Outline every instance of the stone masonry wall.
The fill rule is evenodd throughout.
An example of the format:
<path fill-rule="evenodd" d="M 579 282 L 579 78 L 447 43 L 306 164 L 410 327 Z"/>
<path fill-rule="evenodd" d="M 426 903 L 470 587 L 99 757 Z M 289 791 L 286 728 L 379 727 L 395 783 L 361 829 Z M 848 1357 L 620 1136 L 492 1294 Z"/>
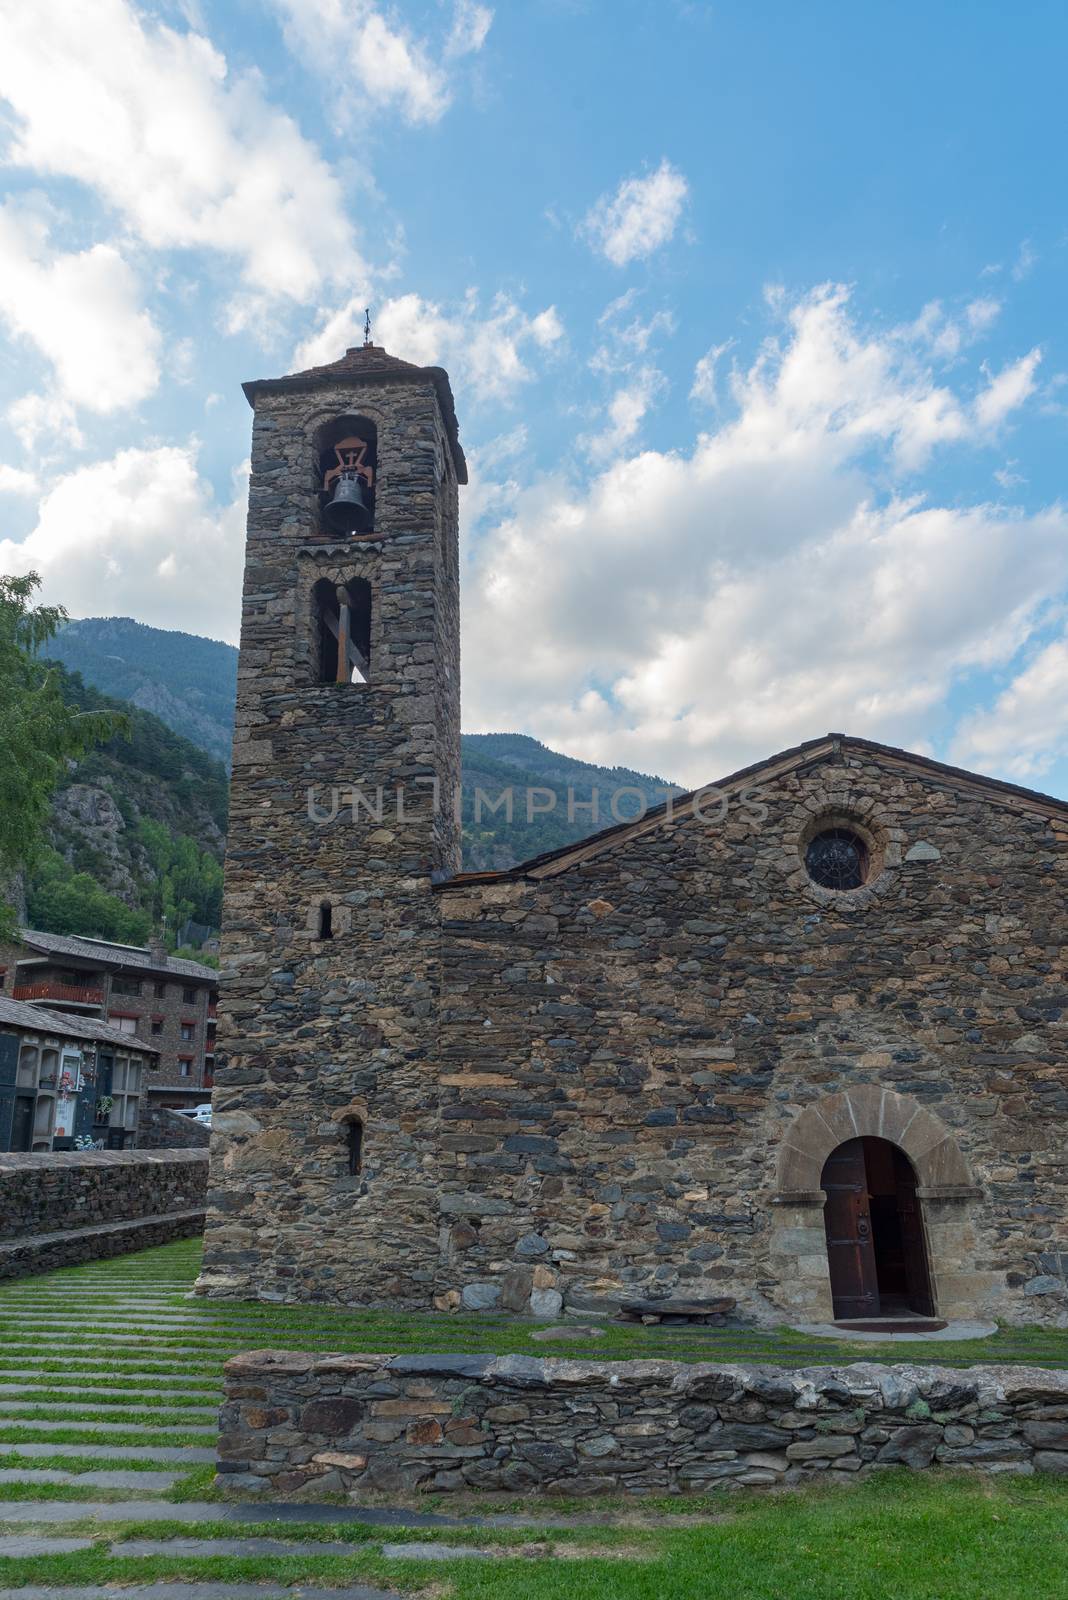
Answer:
<path fill-rule="evenodd" d="M 560 1494 L 706 1492 L 720 1486 L 794 1484 L 818 1474 L 839 1477 L 893 1467 L 1068 1472 L 1068 1373 L 1013 1367 L 948 1368 L 863 1364 L 800 1370 L 651 1361 L 591 1362 L 484 1356 L 324 1356 L 258 1350 L 227 1362 L 219 1442 L 220 1482 L 277 1496 L 301 1492 L 479 1490 Z"/>
<path fill-rule="evenodd" d="M 760 795 L 733 794 L 725 819 L 663 824 L 552 876 L 443 886 L 439 895 L 447 940 L 438 1050 L 439 1121 L 425 1136 L 436 1145 L 444 1255 L 439 1302 L 482 1309 L 608 1311 L 623 1294 L 735 1295 L 743 1315 L 767 1323 L 832 1316 L 819 1173 L 832 1147 L 859 1134 L 883 1135 L 904 1147 L 918 1173 L 939 1314 L 1064 1324 L 1068 1319 L 1068 814 L 1053 801 L 1044 812 L 845 743 L 822 760 L 777 777 L 754 776 Z M 877 870 L 867 888 L 842 895 L 812 885 L 802 867 L 802 847 L 817 820 L 860 819 L 870 837 Z"/>
<path fill-rule="evenodd" d="M 44 1154 L 0 1153 L 0 1239 L 20 1239 L 27 1236 L 203 1209 L 207 1181 L 208 1159 L 205 1151 L 172 1149 L 164 1152 L 134 1151 L 66 1152 Z"/>
<path fill-rule="evenodd" d="M 142 1150 L 193 1149 L 207 1150 L 210 1145 L 210 1127 L 182 1114 L 172 1108 L 159 1105 L 154 1097 L 147 1097 L 140 1107 L 137 1134 L 137 1148 Z"/>

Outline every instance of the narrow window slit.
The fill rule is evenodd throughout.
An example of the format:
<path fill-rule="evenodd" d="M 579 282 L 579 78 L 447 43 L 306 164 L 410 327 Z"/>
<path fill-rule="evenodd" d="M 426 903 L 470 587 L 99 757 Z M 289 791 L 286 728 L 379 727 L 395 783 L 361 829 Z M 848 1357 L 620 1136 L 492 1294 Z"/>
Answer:
<path fill-rule="evenodd" d="M 330 901 L 325 900 L 320 903 L 319 914 L 319 924 L 318 939 L 327 941 L 333 937 L 332 918 L 332 906 Z"/>
<path fill-rule="evenodd" d="M 358 1175 L 362 1170 L 362 1157 L 364 1126 L 358 1118 L 353 1118 L 346 1124 L 347 1139 L 348 1173 L 353 1176 Z"/>

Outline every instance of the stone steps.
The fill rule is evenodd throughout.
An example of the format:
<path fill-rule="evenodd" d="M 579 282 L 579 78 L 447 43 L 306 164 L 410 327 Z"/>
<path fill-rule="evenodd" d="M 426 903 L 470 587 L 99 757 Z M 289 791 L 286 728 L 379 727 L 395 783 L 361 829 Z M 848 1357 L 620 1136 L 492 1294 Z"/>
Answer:
<path fill-rule="evenodd" d="M 69 1264 L 72 1253 L 91 1251 L 95 1259 L 122 1254 L 194 1235 L 204 1228 L 205 1212 L 201 1209 L 174 1212 L 147 1218 L 106 1223 L 0 1241 L 0 1278 L 18 1277 L 64 1267 Z"/>

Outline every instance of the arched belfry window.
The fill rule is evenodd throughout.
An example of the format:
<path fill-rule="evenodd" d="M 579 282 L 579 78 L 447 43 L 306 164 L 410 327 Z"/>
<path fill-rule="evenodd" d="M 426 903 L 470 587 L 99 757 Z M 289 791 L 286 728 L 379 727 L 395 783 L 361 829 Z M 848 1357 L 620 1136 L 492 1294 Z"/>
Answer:
<path fill-rule="evenodd" d="M 340 539 L 374 530 L 377 480 L 377 430 L 373 422 L 358 414 L 334 419 L 319 430 L 316 440 L 316 470 L 322 532 Z"/>
<path fill-rule="evenodd" d="M 370 681 L 371 659 L 371 617 L 372 605 L 371 586 L 366 579 L 351 579 L 347 584 L 337 584 L 323 577 L 313 586 L 312 597 L 318 681 L 322 683 L 366 683 Z"/>

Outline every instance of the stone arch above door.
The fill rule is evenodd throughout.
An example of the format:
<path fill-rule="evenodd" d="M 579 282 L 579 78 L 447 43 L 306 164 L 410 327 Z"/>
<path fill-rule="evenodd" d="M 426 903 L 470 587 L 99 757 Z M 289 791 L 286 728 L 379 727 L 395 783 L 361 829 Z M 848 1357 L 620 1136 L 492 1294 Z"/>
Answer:
<path fill-rule="evenodd" d="M 841 1144 L 856 1137 L 875 1136 L 892 1142 L 907 1154 L 916 1172 L 921 1196 L 937 1199 L 965 1198 L 977 1192 L 971 1173 L 955 1137 L 944 1123 L 912 1098 L 875 1085 L 859 1085 L 843 1093 L 827 1096 L 801 1111 L 789 1127 L 779 1149 L 776 1198 L 781 1202 L 821 1199 L 820 1180 L 826 1158 Z"/>

